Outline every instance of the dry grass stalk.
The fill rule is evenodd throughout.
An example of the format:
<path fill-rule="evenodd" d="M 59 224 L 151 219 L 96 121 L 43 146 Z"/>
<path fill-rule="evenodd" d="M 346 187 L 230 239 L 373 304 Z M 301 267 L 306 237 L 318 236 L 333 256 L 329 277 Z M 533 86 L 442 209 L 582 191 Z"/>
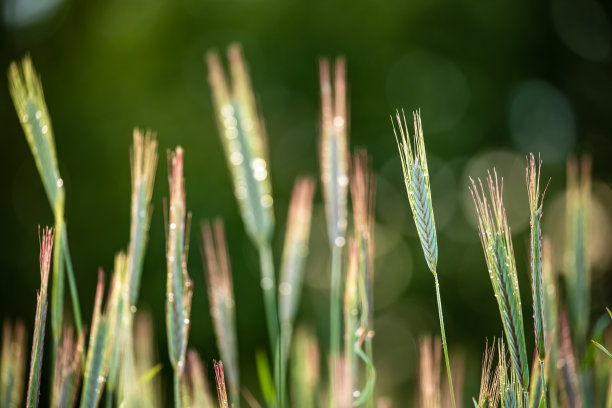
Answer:
<path fill-rule="evenodd" d="M 234 185 L 234 193 L 239 205 L 243 221 L 248 235 L 259 246 L 270 241 L 274 225 L 273 200 L 269 174 L 267 144 L 263 121 L 258 113 L 246 65 L 243 59 L 240 45 L 231 45 L 228 50 L 228 58 L 230 63 L 231 83 L 227 81 L 217 53 L 211 50 L 207 54 L 207 62 L 209 73 L 209 82 L 212 90 L 214 106 L 222 144 Z"/>
<path fill-rule="evenodd" d="M 183 372 L 189 332 L 193 284 L 187 272 L 188 234 L 189 229 L 187 219 L 190 219 L 186 211 L 183 171 L 183 151 L 181 147 L 177 147 L 174 153 L 168 152 L 168 177 L 170 193 L 167 227 L 166 258 L 167 264 L 166 313 L 166 319 L 169 355 L 174 372 L 175 407 L 181 407 L 180 380 Z"/>
<path fill-rule="evenodd" d="M 235 408 L 239 406 L 240 381 L 238 363 L 238 354 L 235 317 L 235 305 L 230 264 L 222 220 L 215 220 L 212 230 L 208 222 L 202 222 L 202 234 L 204 246 L 204 255 L 206 266 L 206 276 L 211 315 L 213 320 L 217 343 L 222 360 L 225 361 L 225 370 L 228 376 L 231 400 Z"/>
<path fill-rule="evenodd" d="M 51 406 L 55 408 L 71 407 L 75 406 L 81 379 L 84 354 L 84 338 L 83 333 L 75 339 L 72 328 L 68 327 L 63 332 L 63 340 L 58 352 L 58 358 L 55 369 L 53 400 Z"/>
<path fill-rule="evenodd" d="M 348 263 L 344 299 L 344 321 L 345 329 L 344 338 L 345 342 L 344 347 L 344 363 L 346 366 L 345 378 L 342 379 L 349 384 L 350 394 L 357 390 L 357 352 L 356 348 L 359 347 L 358 340 L 361 330 L 359 318 L 360 306 L 359 290 L 358 286 L 359 258 L 359 253 L 355 241 L 349 237 L 348 248 Z"/>
<path fill-rule="evenodd" d="M 474 200 L 479 221 L 479 233 L 496 299 L 498 304 L 514 371 L 523 389 L 527 391 L 529 383 L 529 368 L 527 360 L 523 320 L 514 252 L 511 238 L 511 234 L 502 200 L 503 190 L 503 179 L 501 185 L 498 181 L 496 172 L 494 179 L 489 172 L 487 180 L 488 189 L 491 202 L 487 200 L 482 183 L 479 179 L 480 192 L 471 178 L 471 193 Z"/>
<path fill-rule="evenodd" d="M 223 363 L 220 361 L 214 361 L 214 366 L 216 383 L 217 393 L 220 408 L 230 408 L 227 396 L 226 386 L 225 382 L 224 373 Z"/>
<path fill-rule="evenodd" d="M 31 358 L 26 407 L 38 407 L 40 381 L 43 353 L 47 310 L 48 282 L 54 238 L 54 234 L 53 229 L 46 227 L 40 238 L 40 228 L 39 232 L 40 256 L 40 264 L 41 286 L 37 296 L 37 303 L 34 333 Z"/>
<path fill-rule="evenodd" d="M 2 350 L 0 360 L 0 403 L 3 407 L 12 408 L 16 408 L 22 405 L 23 398 L 24 378 L 27 354 L 26 349 L 26 329 L 24 324 L 18 319 L 13 325 L 6 319 L 3 324 L 2 339 Z"/>
<path fill-rule="evenodd" d="M 419 346 L 419 402 L 419 407 L 437 408 L 441 408 L 441 393 L 440 374 L 441 352 L 441 341 L 437 337 L 433 343 L 431 337 L 424 337 L 420 339 Z"/>

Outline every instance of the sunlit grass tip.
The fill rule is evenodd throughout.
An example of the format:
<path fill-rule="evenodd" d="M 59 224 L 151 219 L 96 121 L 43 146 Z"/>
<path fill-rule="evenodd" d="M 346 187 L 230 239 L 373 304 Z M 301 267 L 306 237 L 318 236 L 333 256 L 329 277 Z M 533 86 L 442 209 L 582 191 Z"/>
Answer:
<path fill-rule="evenodd" d="M 39 234 L 40 254 L 39 258 L 40 266 L 41 285 L 37 297 L 37 302 L 34 332 L 28 385 L 27 402 L 27 407 L 37 407 L 38 405 L 41 372 L 43 357 L 44 342 L 47 310 L 48 302 L 48 282 L 54 238 L 54 233 L 53 229 L 47 227 L 43 230 L 41 238 L 39 229 Z"/>
<path fill-rule="evenodd" d="M 193 284 L 188 274 L 187 267 L 187 259 L 189 244 L 189 223 L 190 217 L 186 211 L 185 194 L 183 172 L 183 150 L 180 146 L 173 152 L 168 152 L 168 178 L 170 194 L 167 223 L 166 236 L 167 285 L 166 292 L 166 319 L 169 356 L 174 372 L 175 407 L 181 407 L 180 381 L 183 374 L 190 324 L 190 318 Z"/>
<path fill-rule="evenodd" d="M 407 121 L 403 109 L 401 114 L 396 110 L 397 129 L 392 119 L 395 135 L 401 160 L 405 184 L 414 220 L 428 266 L 432 273 L 436 274 L 438 255 L 438 247 L 431 193 L 428 168 L 421 121 L 420 111 L 413 112 L 414 125 L 414 146 L 411 144 Z"/>
<path fill-rule="evenodd" d="M 130 242 L 128 250 L 128 268 L 130 299 L 130 305 L 135 306 L 137 302 L 146 245 L 152 210 L 151 201 L 155 178 L 158 157 L 157 152 L 157 143 L 154 132 L 148 131 L 143 132 L 138 129 L 134 129 L 133 136 L 133 145 L 130 152 L 131 170 L 131 211 Z"/>
<path fill-rule="evenodd" d="M 214 361 L 214 365 L 216 384 L 217 394 L 220 408 L 228 408 L 230 407 L 227 395 L 224 373 L 224 369 L 222 361 Z"/>
<path fill-rule="evenodd" d="M 496 299 L 498 304 L 513 368 L 518 379 L 524 389 L 528 390 L 529 380 L 529 370 L 525 340 L 523 320 L 515 259 L 510 229 L 502 199 L 503 191 L 503 178 L 500 184 L 495 171 L 493 176 L 489 173 L 486 181 L 491 202 L 487 200 L 483 185 L 479 178 L 480 191 L 471 177 L 471 184 L 470 190 L 475 204 L 479 222 L 478 226 L 480 239 L 483 247 L 485 258 Z"/>
<path fill-rule="evenodd" d="M 202 222 L 202 236 L 204 247 L 203 253 L 205 258 L 207 287 L 211 313 L 218 346 L 222 360 L 225 361 L 225 370 L 228 376 L 231 400 L 235 407 L 239 408 L 240 390 L 240 381 L 238 363 L 238 350 L 235 319 L 235 306 L 231 270 L 223 223 L 220 219 L 214 221 L 212 228 L 209 222 Z"/>
<path fill-rule="evenodd" d="M 340 247 L 344 246 L 347 224 L 347 199 L 349 180 L 348 168 L 349 164 L 348 143 L 347 103 L 346 98 L 346 67 L 344 58 L 340 57 L 335 60 L 333 82 L 330 72 L 330 64 L 328 59 L 322 59 L 319 64 L 321 103 L 321 117 L 319 146 L 320 164 L 320 169 L 330 245 Z"/>
<path fill-rule="evenodd" d="M 206 57 L 208 68 L 208 77 L 211 88 L 220 137 L 234 186 L 234 194 L 238 202 L 242 218 L 248 235 L 258 246 L 270 240 L 274 226 L 273 201 L 269 173 L 267 143 L 264 125 L 257 109 L 246 64 L 243 59 L 240 46 L 235 44 L 228 48 L 228 57 L 230 66 L 231 82 L 227 81 L 219 56 L 215 51 L 209 51 Z"/>

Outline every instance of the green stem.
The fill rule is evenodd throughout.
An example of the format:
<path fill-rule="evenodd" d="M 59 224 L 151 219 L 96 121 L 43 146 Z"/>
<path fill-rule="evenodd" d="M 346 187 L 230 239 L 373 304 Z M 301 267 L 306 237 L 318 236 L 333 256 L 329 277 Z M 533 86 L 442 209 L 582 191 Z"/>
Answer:
<path fill-rule="evenodd" d="M 175 368 L 174 373 L 174 392 L 175 408 L 181 408 L 182 404 L 181 396 L 180 377 L 181 377 L 178 371 Z"/>
<path fill-rule="evenodd" d="M 540 359 L 540 371 L 541 375 L 542 391 L 542 397 L 544 401 L 544 407 L 548 407 L 547 406 L 546 385 L 545 381 L 544 368 L 544 361 Z"/>
<path fill-rule="evenodd" d="M 329 380 L 330 386 L 330 407 L 334 407 L 335 386 L 336 374 L 336 361 L 339 355 L 340 350 L 342 315 L 342 301 L 341 292 L 342 278 L 341 274 L 342 266 L 342 246 L 332 246 L 331 273 L 330 311 L 330 365 L 329 370 L 330 376 Z"/>
<path fill-rule="evenodd" d="M 365 340 L 365 349 L 368 359 L 373 366 L 373 360 L 373 346 L 372 337 L 368 336 L 367 336 Z M 374 391 L 372 391 L 368 397 L 368 398 L 366 402 L 366 408 L 374 408 L 375 404 Z"/>
<path fill-rule="evenodd" d="M 67 274 L 69 287 L 72 303 L 77 335 L 80 335 L 82 331 L 82 321 L 77 287 L 69 249 L 65 223 L 64 224 L 63 233 L 61 237 L 61 243 Z"/>
<path fill-rule="evenodd" d="M 434 275 L 436 292 L 441 332 L 445 360 L 448 378 L 450 394 L 451 398 L 452 406 L 456 407 L 453 388 L 451 371 L 448 354 L 444 325 L 442 307 L 440 293 L 439 284 L 436 271 L 432 274 Z"/>
<path fill-rule="evenodd" d="M 277 303 L 275 291 L 276 287 L 276 283 L 274 267 L 272 250 L 269 243 L 265 243 L 259 246 L 259 250 L 261 270 L 261 286 L 263 294 L 270 345 L 270 348 L 274 363 L 274 379 L 276 391 L 276 397 L 280 407 L 284 406 L 282 398 L 284 394 L 283 380 L 283 367 L 280 361 L 280 329 L 280 325 L 278 316 Z"/>

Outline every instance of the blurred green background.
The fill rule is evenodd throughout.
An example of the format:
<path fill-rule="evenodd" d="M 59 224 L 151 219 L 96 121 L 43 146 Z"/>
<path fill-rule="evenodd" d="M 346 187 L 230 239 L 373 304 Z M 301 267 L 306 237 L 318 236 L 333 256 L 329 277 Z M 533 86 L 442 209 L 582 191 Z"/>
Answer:
<path fill-rule="evenodd" d="M 389 118 L 396 108 L 421 109 L 429 161 L 440 254 L 439 271 L 448 340 L 454 361 L 463 360 L 466 366 L 465 401 L 477 393 L 481 356 L 486 338 L 501 335 L 502 328 L 475 227 L 474 208 L 468 193 L 468 176 L 481 177 L 494 165 L 505 180 L 505 199 L 513 232 L 527 333 L 532 334 L 527 250 L 528 209 L 524 168 L 526 152 L 542 152 L 544 179 L 551 178 L 544 204 L 544 232 L 562 246 L 565 161 L 570 154 L 592 153 L 594 160 L 594 223 L 591 243 L 593 264 L 592 317 L 598 316 L 612 300 L 612 281 L 610 277 L 612 112 L 612 5 L 594 0 L 508 1 L 324 1 L 2 0 L 1 67 L 30 52 L 42 79 L 56 138 L 60 169 L 66 188 L 66 218 L 84 317 L 90 321 L 97 267 L 110 273 L 114 254 L 128 244 L 130 185 L 129 148 L 134 126 L 156 130 L 161 148 L 153 201 L 155 205 L 141 291 L 141 307 L 154 315 L 158 350 L 165 378 L 171 378 L 165 343 L 164 303 L 165 273 L 162 199 L 168 194 L 164 151 L 179 144 L 185 148 L 186 201 L 194 220 L 189 271 L 195 283 L 190 343 L 208 362 L 217 357 L 200 254 L 199 219 L 221 217 L 225 220 L 234 275 L 241 368 L 245 386 L 259 396 L 254 366 L 254 350 L 267 345 L 257 255 L 244 233 L 217 134 L 203 56 L 211 47 L 223 51 L 230 42 L 242 42 L 256 94 L 267 126 L 276 217 L 275 256 L 278 267 L 290 190 L 297 174 L 316 175 L 319 105 L 317 60 L 323 56 L 346 55 L 349 81 L 351 146 L 367 147 L 378 173 L 375 298 L 376 308 L 375 362 L 378 369 L 378 395 L 393 397 L 395 407 L 413 406 L 419 335 L 439 333 L 433 283 L 418 242 L 403 184 L 400 164 Z M 0 318 L 19 317 L 32 326 L 39 283 L 37 225 L 51 225 L 53 217 L 3 79 L 0 83 L 1 162 L 0 239 Z M 321 197 L 318 192 L 300 321 L 316 329 L 324 346 L 328 337 L 328 253 Z"/>

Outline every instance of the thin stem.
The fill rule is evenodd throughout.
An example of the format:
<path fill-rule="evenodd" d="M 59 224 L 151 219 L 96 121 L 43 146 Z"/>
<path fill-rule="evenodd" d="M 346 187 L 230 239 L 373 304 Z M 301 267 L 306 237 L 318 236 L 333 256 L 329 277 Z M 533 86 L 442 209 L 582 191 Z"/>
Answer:
<path fill-rule="evenodd" d="M 544 371 L 544 361 L 540 359 L 540 371 L 541 375 L 542 391 L 542 397 L 544 400 L 544 407 L 547 407 L 546 387 Z"/>
<path fill-rule="evenodd" d="M 372 337 L 368 336 L 367 336 L 365 340 L 365 348 L 368 359 L 371 363 L 373 366 L 373 346 Z M 374 391 L 372 391 L 369 396 L 366 402 L 366 408 L 374 408 L 375 406 L 375 402 Z"/>
<path fill-rule="evenodd" d="M 330 406 L 334 407 L 335 386 L 336 374 L 336 360 L 339 356 L 340 350 L 342 315 L 342 306 L 341 289 L 342 281 L 341 277 L 342 263 L 342 246 L 332 246 L 331 273 L 330 311 L 330 365 L 329 369 L 330 375 L 329 381 L 330 385 Z"/>
<path fill-rule="evenodd" d="M 263 292 L 270 346 L 271 351 L 274 363 L 274 379 L 276 391 L 276 396 L 281 408 L 283 405 L 282 397 L 284 393 L 282 386 L 284 375 L 281 371 L 284 371 L 280 359 L 280 325 L 278 315 L 276 295 L 275 293 L 276 283 L 274 267 L 272 250 L 269 242 L 259 246 L 260 261 L 261 269 L 261 287 Z"/>
<path fill-rule="evenodd" d="M 82 321 L 77 287 L 68 244 L 68 239 L 64 222 L 63 234 L 61 236 L 61 243 L 67 274 L 70 293 L 72 302 L 75 325 L 77 332 L 77 336 L 81 334 L 82 330 Z"/>
<path fill-rule="evenodd" d="M 175 408 L 181 408 L 182 406 L 180 380 L 180 373 L 175 368 L 174 373 L 174 392 Z"/>
<path fill-rule="evenodd" d="M 444 326 L 442 307 L 440 293 L 439 284 L 436 271 L 432 274 L 434 275 L 436 291 L 437 301 L 439 316 L 442 340 L 446 366 L 448 378 L 450 394 L 451 396 L 452 406 L 456 407 L 454 395 L 450 365 L 448 355 L 447 345 Z"/>

